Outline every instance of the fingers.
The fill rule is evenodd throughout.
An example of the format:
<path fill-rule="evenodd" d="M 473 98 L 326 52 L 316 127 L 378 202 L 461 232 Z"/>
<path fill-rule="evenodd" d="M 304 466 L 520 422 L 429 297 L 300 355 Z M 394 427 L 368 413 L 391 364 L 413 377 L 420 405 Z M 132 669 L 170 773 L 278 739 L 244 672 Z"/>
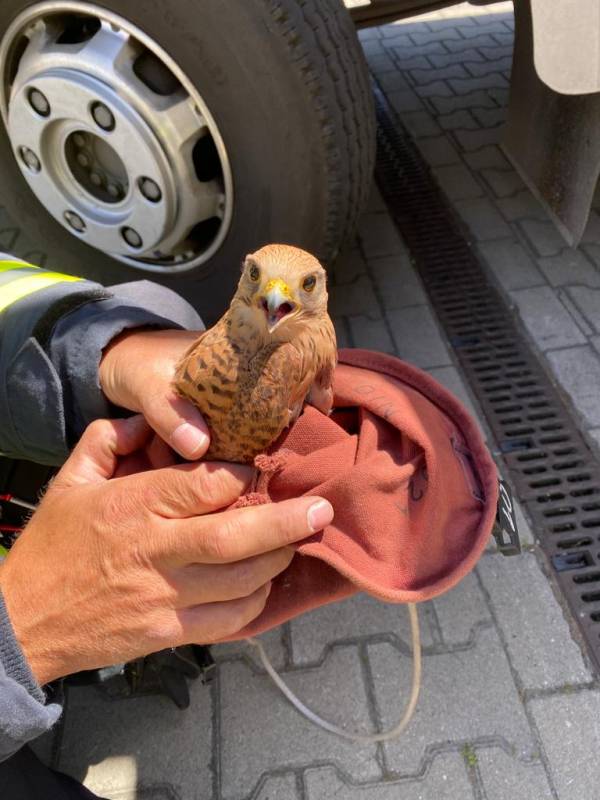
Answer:
<path fill-rule="evenodd" d="M 208 644 L 233 635 L 242 629 L 263 612 L 271 587 L 270 583 L 261 587 L 250 596 L 236 600 L 225 602 L 208 603 L 191 608 L 183 609 L 177 613 L 181 628 L 182 644 L 194 643 Z"/>
<path fill-rule="evenodd" d="M 326 499 L 315 497 L 303 497 L 265 505 L 231 510 L 205 517 L 169 522 L 169 534 L 159 543 L 164 559 L 176 564 L 195 563 L 210 563 L 219 564 L 235 562 L 277 549 L 298 541 L 325 527 L 333 518 L 333 509 Z"/>
<path fill-rule="evenodd" d="M 201 457 L 206 451 L 210 443 L 210 437 L 208 428 L 201 414 L 191 403 L 179 397 L 171 390 L 166 390 L 162 385 L 159 393 L 146 395 L 143 403 L 142 410 L 149 424 L 159 435 L 166 442 L 185 459 L 195 460 Z"/>
<path fill-rule="evenodd" d="M 289 546 L 274 551 L 256 556 L 231 564 L 221 565 L 191 564 L 173 571 L 173 577 L 170 582 L 175 593 L 174 597 L 177 608 L 189 607 L 209 602 L 221 602 L 248 597 L 282 572 L 288 567 L 294 555 L 294 550 Z"/>
<path fill-rule="evenodd" d="M 130 476 L 124 480 L 130 483 L 130 491 L 136 497 L 136 502 L 157 515 L 171 520 L 192 517 L 216 511 L 229 505 L 239 497 L 251 481 L 254 469 L 245 465 L 221 462 L 204 462 L 200 463 L 182 464 Z"/>
<path fill-rule="evenodd" d="M 96 420 L 88 426 L 73 452 L 53 482 L 52 487 L 59 488 L 80 484 L 104 482 L 115 475 L 119 458 L 133 453 L 143 447 L 150 437 L 151 431 L 142 416 L 137 415 L 127 419 L 113 420 Z"/>

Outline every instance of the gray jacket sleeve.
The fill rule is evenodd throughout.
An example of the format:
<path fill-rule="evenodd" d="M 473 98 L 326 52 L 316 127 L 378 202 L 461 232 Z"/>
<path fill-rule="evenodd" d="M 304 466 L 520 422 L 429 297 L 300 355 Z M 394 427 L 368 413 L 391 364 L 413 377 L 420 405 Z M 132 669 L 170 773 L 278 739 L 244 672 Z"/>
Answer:
<path fill-rule="evenodd" d="M 87 424 L 94 419 L 111 415 L 111 408 L 99 387 L 98 368 L 102 351 L 112 339 L 128 328 L 141 327 L 203 329 L 202 321 L 192 307 L 172 291 L 150 282 L 140 281 L 105 289 L 89 280 L 75 283 L 58 283 L 42 291 L 36 292 L 5 308 L 0 315 L 0 454 L 50 464 L 60 464 Z M 50 728 L 60 716 L 61 708 L 57 703 L 46 704 L 45 696 L 32 674 L 16 639 L 0 592 L 0 761 L 8 757 L 24 744 Z"/>

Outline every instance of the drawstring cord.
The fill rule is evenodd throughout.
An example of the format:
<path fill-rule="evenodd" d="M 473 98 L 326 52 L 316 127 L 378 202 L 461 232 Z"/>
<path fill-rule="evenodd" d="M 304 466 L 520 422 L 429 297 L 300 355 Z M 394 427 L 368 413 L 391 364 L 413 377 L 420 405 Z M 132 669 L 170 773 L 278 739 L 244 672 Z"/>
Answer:
<path fill-rule="evenodd" d="M 411 692 L 403 714 L 397 725 L 390 730 L 373 734 L 356 734 L 345 730 L 322 718 L 303 703 L 291 690 L 276 671 L 271 663 L 261 642 L 253 638 L 246 638 L 247 642 L 257 649 L 261 661 L 265 669 L 275 684 L 297 710 L 314 724 L 336 735 L 348 740 L 364 744 L 386 741 L 399 737 L 407 727 L 414 713 L 418 701 L 421 685 L 422 659 L 419 622 L 416 604 L 408 603 L 411 633 L 413 660 L 413 671 Z"/>

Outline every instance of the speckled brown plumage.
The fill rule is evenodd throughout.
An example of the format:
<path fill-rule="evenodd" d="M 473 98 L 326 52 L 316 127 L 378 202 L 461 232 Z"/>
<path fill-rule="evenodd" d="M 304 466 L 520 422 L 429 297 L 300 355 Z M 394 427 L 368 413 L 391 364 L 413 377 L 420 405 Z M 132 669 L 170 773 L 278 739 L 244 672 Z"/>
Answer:
<path fill-rule="evenodd" d="M 174 384 L 176 391 L 196 405 L 204 416 L 211 431 L 211 444 L 205 458 L 250 463 L 258 453 L 263 452 L 299 414 L 306 399 L 325 413 L 331 410 L 332 396 L 331 383 L 336 362 L 336 340 L 333 326 L 327 312 L 326 273 L 314 257 L 300 249 L 284 245 L 268 245 L 246 258 L 237 291 L 227 312 L 212 328 L 203 333 L 178 364 Z"/>

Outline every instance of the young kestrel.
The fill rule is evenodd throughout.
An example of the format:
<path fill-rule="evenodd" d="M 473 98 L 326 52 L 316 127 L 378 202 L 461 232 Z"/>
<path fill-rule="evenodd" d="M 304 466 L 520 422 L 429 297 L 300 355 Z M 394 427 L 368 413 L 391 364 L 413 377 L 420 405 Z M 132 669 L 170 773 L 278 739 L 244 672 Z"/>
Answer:
<path fill-rule="evenodd" d="M 211 431 L 211 445 L 205 457 L 209 459 L 251 463 L 257 454 L 263 452 L 300 413 L 305 400 L 327 414 L 331 409 L 333 395 L 331 386 L 337 355 L 335 332 L 327 310 L 326 272 L 316 258 L 295 246 L 271 244 L 246 257 L 238 287 L 227 312 L 213 327 L 203 333 L 177 365 L 174 385 L 178 394 L 188 399 L 200 409 Z"/>

